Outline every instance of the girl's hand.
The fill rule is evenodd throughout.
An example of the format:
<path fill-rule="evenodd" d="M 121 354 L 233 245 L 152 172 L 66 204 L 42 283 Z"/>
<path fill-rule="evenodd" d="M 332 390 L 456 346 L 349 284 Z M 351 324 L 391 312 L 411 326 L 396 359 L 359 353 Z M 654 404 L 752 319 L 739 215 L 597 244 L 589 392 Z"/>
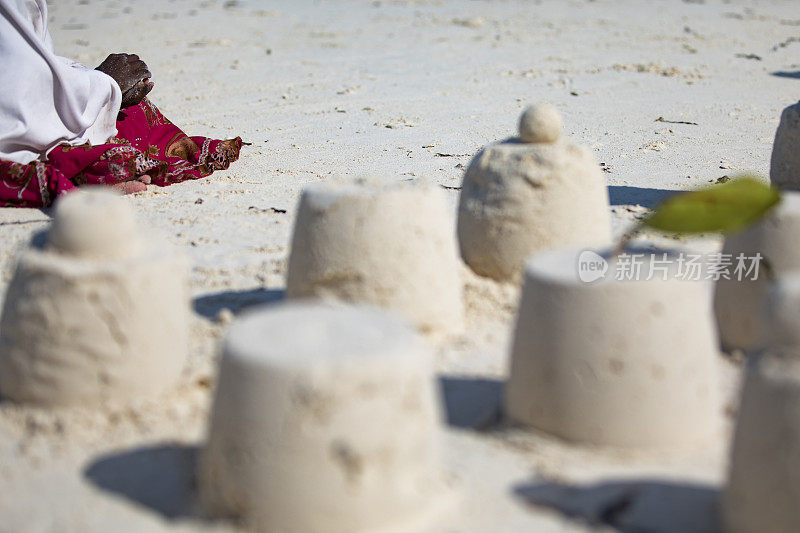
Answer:
<path fill-rule="evenodd" d="M 96 69 L 112 77 L 118 84 L 122 92 L 122 108 L 138 104 L 152 89 L 154 85 L 150 80 L 151 74 L 146 64 L 135 54 L 110 54 Z"/>

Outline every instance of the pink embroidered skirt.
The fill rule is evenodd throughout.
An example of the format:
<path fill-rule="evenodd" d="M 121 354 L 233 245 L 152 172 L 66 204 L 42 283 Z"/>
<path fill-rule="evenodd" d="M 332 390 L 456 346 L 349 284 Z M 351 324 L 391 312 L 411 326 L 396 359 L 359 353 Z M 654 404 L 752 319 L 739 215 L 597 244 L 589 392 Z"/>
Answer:
<path fill-rule="evenodd" d="M 163 186 L 187 180 L 206 177 L 216 170 L 226 169 L 234 161 L 238 159 L 242 141 L 239 137 L 227 140 L 215 140 L 202 137 L 189 137 L 171 122 L 148 100 L 144 99 L 141 103 L 121 111 L 117 123 L 118 134 L 103 145 L 58 146 L 49 153 L 46 161 L 35 161 L 28 164 L 21 164 L 0 159 L 0 206 L 49 207 L 56 197 L 83 185 L 111 185 L 132 180 L 147 174 L 154 185 Z"/>

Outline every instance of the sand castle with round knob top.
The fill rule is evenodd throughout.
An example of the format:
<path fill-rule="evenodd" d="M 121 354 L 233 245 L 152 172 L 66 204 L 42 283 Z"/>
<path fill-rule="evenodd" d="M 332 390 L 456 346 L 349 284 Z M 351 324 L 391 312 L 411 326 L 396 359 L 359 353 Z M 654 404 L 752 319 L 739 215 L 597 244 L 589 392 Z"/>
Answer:
<path fill-rule="evenodd" d="M 526 108 L 519 121 L 519 137 L 488 146 L 475 156 L 465 174 L 458 211 L 458 238 L 463 259 L 478 274 L 501 280 L 519 278 L 525 260 L 531 253 L 548 248 L 571 245 L 593 247 L 607 245 L 611 239 L 608 193 L 599 165 L 588 150 L 563 138 L 561 117 L 556 109 L 546 103 Z"/>
<path fill-rule="evenodd" d="M 58 201 L 52 225 L 47 233 L 37 236 L 29 249 L 21 254 L 7 294 L 0 322 L 0 395 L 15 401 L 52 406 L 81 405 L 99 405 L 109 401 L 123 401 L 160 392 L 177 380 L 187 355 L 188 297 L 186 278 L 187 262 L 164 242 L 149 236 L 144 237 L 127 202 L 116 194 L 94 190 L 73 193 Z"/>

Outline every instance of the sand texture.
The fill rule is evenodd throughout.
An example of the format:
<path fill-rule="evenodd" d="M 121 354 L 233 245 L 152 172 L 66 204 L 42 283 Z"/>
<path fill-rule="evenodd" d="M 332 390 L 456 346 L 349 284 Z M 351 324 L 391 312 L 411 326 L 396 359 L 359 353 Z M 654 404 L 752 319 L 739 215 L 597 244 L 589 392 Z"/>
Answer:
<path fill-rule="evenodd" d="M 206 435 L 221 341 L 234 317 L 252 306 L 282 299 L 292 229 L 302 188 L 338 176 L 376 175 L 388 181 L 428 179 L 443 188 L 454 223 L 462 176 L 472 157 L 485 146 L 515 136 L 520 113 L 530 104 L 547 101 L 563 115 L 563 136 L 592 152 L 607 183 L 613 232 L 618 234 L 671 191 L 694 188 L 745 170 L 768 176 L 772 147 L 782 110 L 797 101 L 800 84 L 800 15 L 794 2 L 578 0 L 509 1 L 391 0 L 330 2 L 234 0 L 60 0 L 50 3 L 50 27 L 58 52 L 94 67 L 111 52 L 136 52 L 149 64 L 156 86 L 150 97 L 168 117 L 191 134 L 222 138 L 240 135 L 249 143 L 236 165 L 211 177 L 125 197 L 141 219 L 157 229 L 190 258 L 192 307 L 189 359 L 176 388 L 126 405 L 49 410 L 0 401 L 0 532 L 107 532 L 240 531 L 235 523 L 204 519 L 193 492 L 198 450 Z M 612 528 L 640 531 L 710 531 L 717 525 L 715 510 L 725 476 L 741 365 L 720 356 L 724 425 L 710 444 L 679 453 L 619 451 L 573 445 L 498 421 L 519 288 L 476 276 L 463 266 L 465 334 L 433 339 L 435 373 L 444 404 L 443 465 L 462 487 L 458 509 L 437 532 L 577 531 Z M 47 228 L 52 212 L 33 209 L 4 209 L 0 211 L 0 270 L 3 298 L 15 269 L 14 259 L 35 232 Z M 720 238 L 685 243 L 702 250 L 719 250 Z"/>

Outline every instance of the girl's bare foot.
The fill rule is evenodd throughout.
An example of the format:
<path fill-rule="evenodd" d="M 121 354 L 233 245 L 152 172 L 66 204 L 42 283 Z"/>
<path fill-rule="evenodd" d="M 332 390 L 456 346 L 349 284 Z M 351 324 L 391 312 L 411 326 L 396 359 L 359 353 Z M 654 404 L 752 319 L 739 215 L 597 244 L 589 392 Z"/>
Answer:
<path fill-rule="evenodd" d="M 120 192 L 124 195 L 147 191 L 147 185 L 151 183 L 151 177 L 146 174 L 134 180 L 118 183 L 110 186 L 114 189 Z"/>

